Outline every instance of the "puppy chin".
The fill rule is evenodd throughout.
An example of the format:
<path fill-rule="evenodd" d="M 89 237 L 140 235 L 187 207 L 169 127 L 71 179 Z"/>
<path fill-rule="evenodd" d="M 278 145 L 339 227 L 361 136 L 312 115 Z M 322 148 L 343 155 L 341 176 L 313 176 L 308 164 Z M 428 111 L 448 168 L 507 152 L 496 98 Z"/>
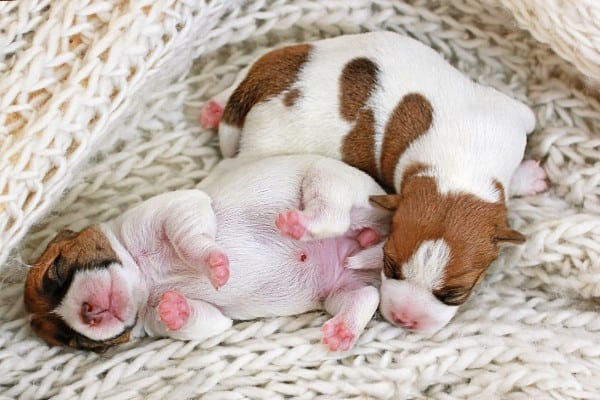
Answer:
<path fill-rule="evenodd" d="M 429 291 L 406 281 L 383 278 L 381 289 L 381 299 L 380 310 L 383 316 L 390 322 L 395 325 L 400 326 L 415 332 L 427 334 L 432 334 L 436 332 L 446 325 L 456 313 L 458 306 L 449 306 L 441 302 Z"/>

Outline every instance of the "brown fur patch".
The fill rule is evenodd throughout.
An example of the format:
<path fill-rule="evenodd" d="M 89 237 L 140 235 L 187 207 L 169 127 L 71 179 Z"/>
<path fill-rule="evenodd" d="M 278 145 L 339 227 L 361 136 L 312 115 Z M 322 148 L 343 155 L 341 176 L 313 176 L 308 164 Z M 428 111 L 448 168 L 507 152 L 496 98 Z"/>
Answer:
<path fill-rule="evenodd" d="M 302 67 L 308 60 L 310 51 L 312 47 L 310 44 L 301 44 L 274 50 L 264 55 L 253 64 L 244 79 L 231 95 L 224 109 L 222 120 L 225 123 L 239 128 L 243 127 L 247 114 L 255 105 L 279 94 L 292 87 Z"/>
<path fill-rule="evenodd" d="M 59 305 L 70 286 L 74 275 L 78 270 L 107 267 L 111 263 L 120 262 L 110 243 L 98 226 L 93 225 L 79 232 L 65 231 L 58 234 L 48 245 L 46 249 L 29 271 L 26 278 L 24 292 L 24 299 L 26 310 L 32 314 L 31 325 L 34 331 L 49 344 L 56 345 L 62 345 L 99 351 L 114 342 L 127 341 L 129 336 L 128 331 L 108 341 L 98 342 L 86 338 L 72 330 L 60 317 L 53 313 L 54 309 Z"/>
<path fill-rule="evenodd" d="M 375 134 L 374 127 L 374 116 L 371 109 L 362 111 L 358 120 L 353 128 L 344 139 L 342 146 L 342 160 L 347 163 L 366 172 L 368 174 L 377 178 L 377 168 L 374 153 L 374 138 Z"/>
<path fill-rule="evenodd" d="M 287 107 L 291 107 L 295 104 L 301 93 L 300 93 L 299 89 L 292 89 L 288 91 L 287 91 L 283 99 L 283 104 Z"/>
<path fill-rule="evenodd" d="M 483 277 L 486 270 L 499 253 L 499 232 L 508 231 L 519 234 L 507 227 L 507 211 L 503 200 L 498 203 L 488 203 L 470 194 L 460 193 L 440 194 L 434 178 L 416 175 L 424 166 L 416 166 L 405 173 L 397 210 L 394 215 L 389 239 L 384 248 L 385 257 L 388 261 L 387 275 L 401 276 L 403 266 L 424 241 L 431 240 L 444 239 L 451 249 L 451 256 L 445 271 L 445 275 L 442 287 L 434 292 L 440 299 L 448 304 L 459 305 L 465 301 L 473 288 Z"/>
<path fill-rule="evenodd" d="M 377 84 L 379 69 L 374 62 L 367 58 L 357 58 L 350 61 L 343 69 L 340 79 L 340 112 L 343 118 L 349 121 L 356 121 L 359 117 L 359 113 L 365 108 L 366 104 Z"/>
<path fill-rule="evenodd" d="M 420 94 L 415 93 L 411 93 L 404 96 L 392 113 L 386 125 L 381 155 L 381 177 L 388 187 L 395 187 L 394 175 L 399 159 L 412 142 L 428 131 L 431 125 L 433 117 L 433 110 L 428 100 Z"/>
<path fill-rule="evenodd" d="M 358 58 L 351 60 L 344 68 L 339 81 L 340 89 L 340 114 L 345 119 L 356 124 L 344 139 L 341 148 L 342 160 L 347 163 L 364 171 L 375 178 L 378 176 L 374 152 L 375 121 L 373 110 L 366 108 L 368 100 L 377 84 L 379 70 L 376 64 L 367 58 Z"/>

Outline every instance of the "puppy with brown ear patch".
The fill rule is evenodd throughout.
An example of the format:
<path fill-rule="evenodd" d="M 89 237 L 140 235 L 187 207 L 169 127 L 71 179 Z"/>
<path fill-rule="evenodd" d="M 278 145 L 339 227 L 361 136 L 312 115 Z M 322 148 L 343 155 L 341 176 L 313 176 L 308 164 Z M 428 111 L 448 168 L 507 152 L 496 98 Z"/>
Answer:
<path fill-rule="evenodd" d="M 505 243 L 523 243 L 526 237 L 508 226 L 506 204 L 508 195 L 532 195 L 547 189 L 545 172 L 535 161 L 522 162 L 527 134 L 533 130 L 536 118 L 527 106 L 491 88 L 473 82 L 454 68 L 432 49 L 415 40 L 390 32 L 374 32 L 339 37 L 272 50 L 242 72 L 233 86 L 217 96 L 202 109 L 201 122 L 205 127 L 219 128 L 221 150 L 225 156 L 243 155 L 266 156 L 277 154 L 314 153 L 342 160 L 368 173 L 395 194 L 372 197 L 373 202 L 395 212 L 390 235 L 384 247 L 385 263 L 383 275 L 381 311 L 389 321 L 416 331 L 433 332 L 445 325 L 469 296 Z"/>
<path fill-rule="evenodd" d="M 52 241 L 27 275 L 25 287 L 25 302 L 33 330 L 50 344 L 101 351 L 137 336 L 147 335 L 200 340 L 224 331 L 237 319 L 292 315 L 322 307 L 334 316 L 323 325 L 323 342 L 332 350 L 347 350 L 352 346 L 376 310 L 379 302 L 378 282 L 382 261 L 382 239 L 387 233 L 391 213 L 369 205 L 369 194 L 384 192 L 371 177 L 337 160 L 312 155 L 265 158 L 257 161 L 239 159 L 223 161 L 201 184 L 201 190 L 174 191 L 151 198 L 109 222 L 91 226 L 79 232 L 64 231 Z"/>

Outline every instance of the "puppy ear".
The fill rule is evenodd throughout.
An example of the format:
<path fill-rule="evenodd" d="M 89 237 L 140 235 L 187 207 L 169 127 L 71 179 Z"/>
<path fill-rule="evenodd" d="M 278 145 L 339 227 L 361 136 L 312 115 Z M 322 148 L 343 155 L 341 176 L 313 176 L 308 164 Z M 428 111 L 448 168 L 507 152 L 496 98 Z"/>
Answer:
<path fill-rule="evenodd" d="M 391 211 L 395 211 L 397 209 L 400 197 L 399 195 L 393 194 L 388 195 L 374 195 L 369 197 L 369 202 L 370 200 L 371 205 Z"/>
<path fill-rule="evenodd" d="M 512 244 L 523 244 L 526 240 L 526 236 L 519 232 L 506 226 L 502 226 L 497 228 L 494 236 L 494 241 L 499 244 L 505 244 L 503 243 Z"/>

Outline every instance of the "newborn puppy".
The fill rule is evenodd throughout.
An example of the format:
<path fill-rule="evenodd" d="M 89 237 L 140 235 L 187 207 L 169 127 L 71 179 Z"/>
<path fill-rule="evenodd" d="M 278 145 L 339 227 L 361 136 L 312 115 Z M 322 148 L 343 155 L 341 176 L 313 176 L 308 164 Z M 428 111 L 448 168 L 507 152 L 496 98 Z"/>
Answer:
<path fill-rule="evenodd" d="M 342 160 L 366 172 L 395 194 L 371 197 L 373 202 L 395 212 L 389 238 L 385 244 L 381 311 L 388 321 L 416 331 L 433 332 L 445 325 L 483 277 L 490 264 L 498 255 L 501 244 L 525 242 L 525 236 L 507 226 L 507 195 L 532 195 L 546 189 L 545 173 L 535 161 L 522 162 L 527 134 L 533 130 L 535 121 L 532 111 L 525 105 L 491 88 L 474 83 L 446 62 L 433 50 L 417 41 L 391 32 L 376 32 L 340 37 L 280 48 L 264 55 L 242 73 L 233 86 L 210 101 L 202 110 L 201 121 L 205 127 L 218 127 L 221 150 L 225 156 L 244 155 L 262 156 L 297 153 L 316 153 Z"/>
<path fill-rule="evenodd" d="M 275 157 L 254 161 L 240 159 L 224 160 L 202 184 L 202 190 L 181 190 L 153 197 L 105 224 L 93 225 L 79 232 L 63 232 L 52 241 L 27 275 L 25 287 L 25 302 L 33 330 L 49 344 L 101 351 L 133 337 L 147 335 L 200 340 L 229 329 L 233 319 L 245 320 L 262 317 L 291 315 L 322 308 L 334 316 L 323 325 L 323 342 L 332 350 L 345 350 L 351 347 L 375 312 L 379 302 L 378 282 L 382 263 L 382 238 L 386 233 L 391 215 L 369 205 L 368 194 L 384 193 L 375 181 L 360 171 L 335 160 L 313 155 Z"/>

